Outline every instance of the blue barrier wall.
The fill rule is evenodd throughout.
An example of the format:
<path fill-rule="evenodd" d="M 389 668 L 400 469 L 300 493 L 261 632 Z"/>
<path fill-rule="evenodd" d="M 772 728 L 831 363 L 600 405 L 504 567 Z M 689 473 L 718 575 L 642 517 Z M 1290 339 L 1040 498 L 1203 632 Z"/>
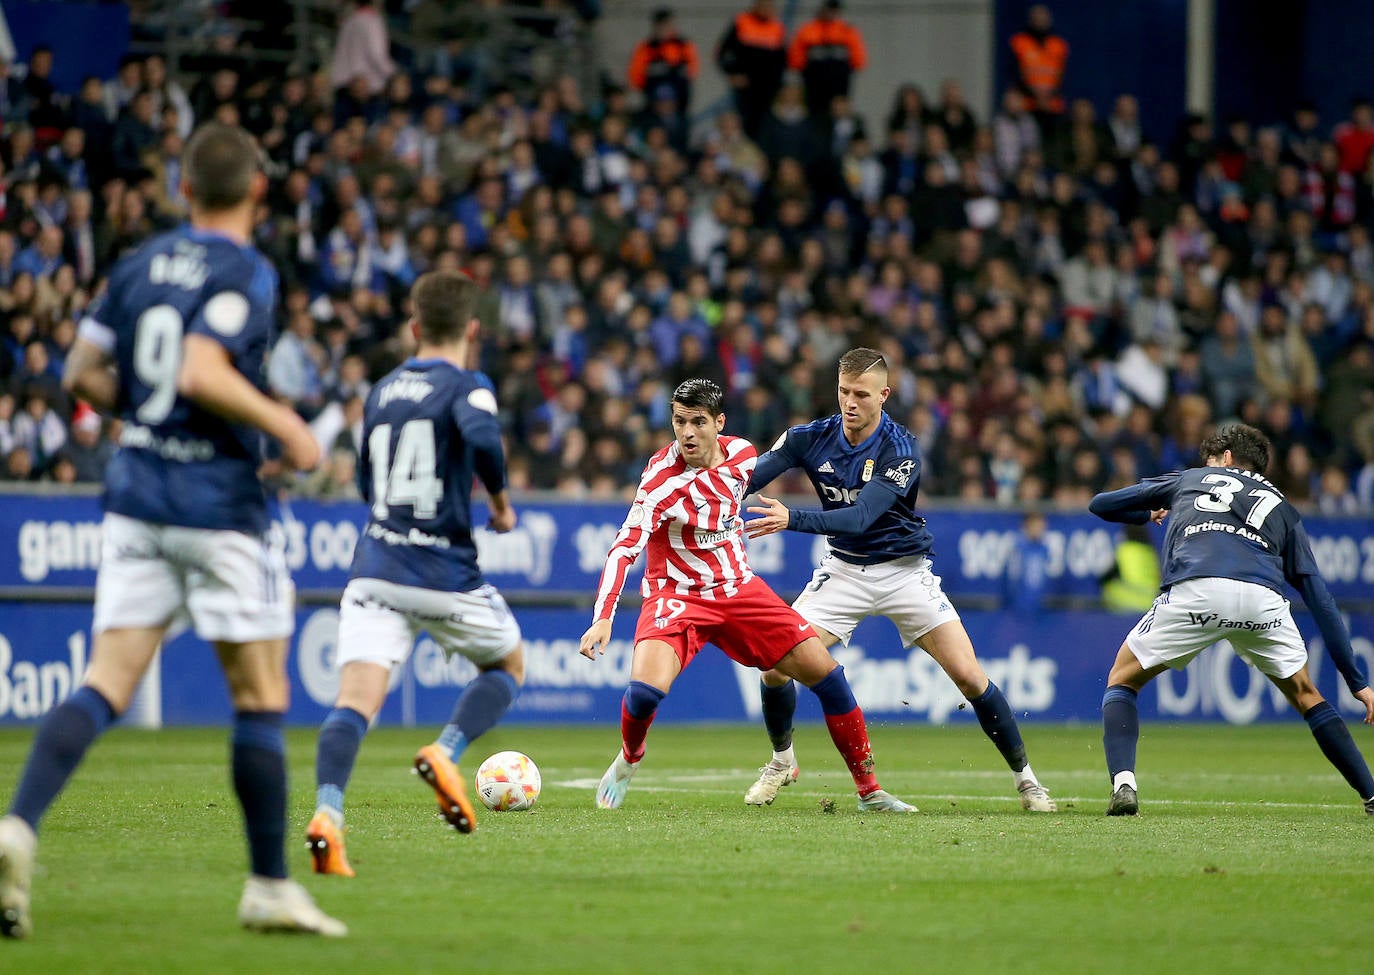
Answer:
<path fill-rule="evenodd" d="M 520 504 L 516 531 L 503 535 L 478 531 L 480 563 L 491 582 L 510 594 L 569 594 L 589 598 L 595 591 L 605 556 L 625 514 L 626 505 L 554 503 Z M 0 588 L 51 587 L 93 587 L 99 560 L 99 499 L 92 497 L 35 497 L 11 495 L 0 498 Z M 935 565 L 947 591 L 956 598 L 997 596 L 1021 520 L 1017 512 L 937 510 L 930 515 L 936 539 Z M 299 590 L 341 591 L 366 512 L 362 503 L 295 502 L 276 523 L 286 537 L 288 561 Z M 1096 598 L 1100 576 L 1110 567 L 1119 529 L 1082 512 L 1049 515 L 1050 596 Z M 1374 598 L 1374 519 L 1312 518 L 1304 519 L 1317 558 L 1337 600 Z M 786 532 L 749 542 L 751 564 L 781 593 L 796 593 L 806 584 L 825 544 L 819 537 Z M 475 518 L 485 518 L 479 504 Z"/>
<path fill-rule="evenodd" d="M 1029 721 L 1096 721 L 1107 670 L 1134 617 L 1095 612 L 1059 613 L 1031 619 L 995 612 L 968 612 L 964 619 L 988 674 L 1002 687 L 1018 716 Z M 621 613 L 607 654 L 593 663 L 577 654 L 577 640 L 590 621 L 588 611 L 533 606 L 516 611 L 526 638 L 528 681 L 508 720 L 533 723 L 600 722 L 613 737 L 618 727 L 620 697 L 629 676 L 634 613 Z M 90 607 L 67 604 L 0 604 L 0 724 L 32 722 L 64 698 L 88 659 Z M 900 648 L 890 622 L 872 619 L 860 627 L 849 647 L 834 649 L 870 721 L 940 723 L 974 720 L 953 686 L 926 653 Z M 1249 723 L 1293 716 L 1276 690 L 1223 642 L 1179 673 L 1162 675 L 1140 698 L 1145 718 Z M 758 720 L 757 672 L 734 666 L 720 652 L 709 648 L 687 669 L 659 713 L 660 722 Z M 212 652 L 188 634 L 169 642 L 162 655 L 163 720 L 169 724 L 217 724 L 227 722 L 230 707 Z M 443 725 L 459 690 L 475 672 L 465 660 L 447 660 L 432 642 L 422 637 L 405 671 L 399 674 L 379 720 L 387 724 Z M 292 703 L 288 720 L 299 725 L 318 725 L 330 708 L 337 686 L 333 655 L 337 626 L 336 609 L 300 609 L 291 659 Z M 1326 657 L 1307 617 L 1299 616 L 1318 686 L 1350 718 L 1363 714 Z M 1374 668 L 1374 615 L 1351 616 L 1356 653 L 1367 669 Z M 820 721 L 819 707 L 803 692 L 799 714 L 802 720 Z"/>

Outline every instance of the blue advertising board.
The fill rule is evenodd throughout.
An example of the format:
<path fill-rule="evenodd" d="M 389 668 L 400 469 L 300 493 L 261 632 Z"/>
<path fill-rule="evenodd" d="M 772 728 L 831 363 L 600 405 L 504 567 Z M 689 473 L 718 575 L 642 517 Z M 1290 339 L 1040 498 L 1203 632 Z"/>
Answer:
<path fill-rule="evenodd" d="M 1029 721 L 1097 721 L 1107 670 L 1135 617 L 1095 612 L 1052 613 L 1028 619 L 1004 612 L 965 612 L 964 620 L 988 674 L 1002 687 L 1019 718 Z M 508 720 L 529 723 L 604 723 L 609 737 L 617 734 L 620 698 L 630 672 L 634 615 L 622 612 L 606 655 L 593 662 L 577 654 L 577 640 L 589 621 L 590 612 L 564 608 L 529 607 L 516 610 L 525 636 L 528 681 Z M 69 695 L 89 656 L 89 604 L 0 602 L 0 724 L 32 722 Z M 875 619 L 861 625 L 849 647 L 834 648 L 861 704 L 872 721 L 940 724 L 973 720 L 954 687 L 924 651 L 901 648 L 891 623 Z M 1195 660 L 1184 672 L 1161 675 L 1140 698 L 1144 718 L 1241 724 L 1293 716 L 1279 692 L 1222 643 Z M 683 673 L 659 713 L 659 721 L 759 721 L 757 672 L 735 666 L 716 650 L 708 649 Z M 169 642 L 160 657 L 162 719 L 166 724 L 205 725 L 226 723 L 230 709 L 213 653 L 200 640 L 185 634 Z M 437 726 L 446 722 L 459 690 L 475 673 L 465 659 L 448 659 L 424 636 L 397 679 L 379 720 L 386 724 Z M 330 708 L 338 685 L 333 653 L 337 632 L 336 608 L 299 609 L 290 666 L 292 686 L 291 724 L 318 725 Z M 1364 713 L 1344 687 L 1305 614 L 1297 618 L 1309 643 L 1310 667 L 1321 691 L 1350 719 Z M 1367 670 L 1374 670 L 1374 613 L 1350 616 L 1355 651 Z M 821 712 L 809 694 L 802 693 L 800 719 L 818 721 Z"/>
<path fill-rule="evenodd" d="M 489 580 L 518 602 L 522 594 L 587 597 L 594 594 L 607 551 L 626 512 L 624 504 L 533 501 L 517 504 L 520 518 L 515 530 L 506 534 L 477 532 L 480 563 Z M 7 495 L 0 499 L 0 588 L 51 587 L 93 587 L 100 554 L 98 498 Z M 1005 568 L 1017 541 L 1020 519 L 1017 512 L 938 508 L 928 513 L 936 539 L 935 568 L 953 597 L 999 597 Z M 299 591 L 340 592 L 367 512 L 361 503 L 296 502 L 282 508 L 276 524 L 285 537 L 288 562 Z M 1096 598 L 1101 575 L 1109 569 L 1119 529 L 1086 513 L 1049 514 L 1049 596 Z M 1304 518 L 1318 562 L 1337 600 L 1374 598 L 1374 518 Z M 749 542 L 750 559 L 754 569 L 784 595 L 801 591 L 826 545 L 822 537 L 784 532 Z"/>

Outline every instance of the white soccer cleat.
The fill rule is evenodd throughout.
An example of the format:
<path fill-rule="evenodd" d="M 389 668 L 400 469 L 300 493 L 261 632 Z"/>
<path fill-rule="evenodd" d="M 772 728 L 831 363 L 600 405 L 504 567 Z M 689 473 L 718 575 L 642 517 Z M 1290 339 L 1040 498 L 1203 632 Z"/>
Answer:
<path fill-rule="evenodd" d="M 1374 798 L 1371 798 L 1363 802 L 1365 813 L 1370 816 L 1374 816 Z"/>
<path fill-rule="evenodd" d="M 618 809 L 623 803 L 630 781 L 638 767 L 639 763 L 631 763 L 625 759 L 622 751 L 618 751 L 615 759 L 599 782 L 596 793 L 596 806 L 605 809 Z"/>
<path fill-rule="evenodd" d="M 0 936 L 15 939 L 25 938 L 32 933 L 32 922 L 30 914 L 30 888 L 37 842 L 35 833 L 29 825 L 17 816 L 9 815 L 0 820 Z"/>
<path fill-rule="evenodd" d="M 918 812 L 918 808 L 897 798 L 882 790 L 878 790 L 867 795 L 858 797 L 858 809 L 862 812 L 888 812 L 911 813 Z"/>
<path fill-rule="evenodd" d="M 1057 804 L 1042 785 L 1034 780 L 1026 780 L 1018 785 L 1021 805 L 1024 810 L 1035 812 L 1057 812 Z"/>
<path fill-rule="evenodd" d="M 781 788 L 789 785 L 796 781 L 799 775 L 799 769 L 796 765 L 773 759 L 760 769 L 760 777 L 750 786 L 745 795 L 745 801 L 747 805 L 761 806 L 771 804 Z"/>
<path fill-rule="evenodd" d="M 291 932 L 315 934 L 331 937 L 345 937 L 349 931 L 344 923 L 325 914 L 301 885 L 289 879 L 278 879 L 250 876 L 246 882 L 238 910 L 239 924 L 248 929 L 261 932 Z"/>

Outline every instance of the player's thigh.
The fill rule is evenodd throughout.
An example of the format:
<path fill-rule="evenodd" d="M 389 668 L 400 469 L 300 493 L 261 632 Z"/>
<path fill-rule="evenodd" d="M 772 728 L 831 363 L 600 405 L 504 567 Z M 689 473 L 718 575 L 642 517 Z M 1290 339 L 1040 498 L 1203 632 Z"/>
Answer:
<path fill-rule="evenodd" d="M 971 641 L 960 619 L 956 618 L 941 624 L 923 634 L 916 640 L 916 644 L 932 657 L 965 697 L 971 700 L 983 694 L 988 688 L 989 680 L 977 658 Z"/>
<path fill-rule="evenodd" d="M 798 681 L 808 687 L 813 687 L 827 677 L 838 665 L 830 653 L 818 638 L 812 636 L 791 649 L 775 666 L 776 671 Z"/>
<path fill-rule="evenodd" d="M 1285 697 L 1295 709 L 1304 714 L 1313 707 L 1323 702 L 1324 698 L 1315 686 L 1305 665 L 1296 672 L 1286 677 L 1267 675 L 1273 684 L 1278 687 Z"/>
<path fill-rule="evenodd" d="M 1148 610 L 1126 636 L 1124 644 L 1145 671 L 1159 672 L 1163 668 L 1182 669 L 1193 659 L 1223 636 L 1207 620 L 1217 615 L 1214 609 L 1217 595 L 1209 585 L 1213 580 L 1185 580 L 1159 595 Z"/>
<path fill-rule="evenodd" d="M 825 644 L 830 647 L 837 641 L 847 645 L 858 623 L 873 614 L 878 596 L 862 567 L 851 565 L 827 554 L 814 571 L 811 580 L 792 603 L 792 608 L 813 625 L 818 635 L 823 630 L 829 638 Z"/>
<path fill-rule="evenodd" d="M 873 613 L 891 620 L 897 628 L 904 647 L 919 645 L 940 660 L 929 644 L 937 644 L 946 654 L 953 671 L 941 661 L 942 666 L 958 684 L 957 674 L 969 674 L 969 665 L 976 666 L 971 647 L 955 606 L 943 591 L 940 577 L 934 573 L 931 561 L 924 557 L 908 557 L 872 567 L 869 576 L 874 596 Z M 932 640 L 923 639 L 944 630 L 943 637 Z M 963 644 L 967 644 L 967 656 L 963 655 Z"/>
<path fill-rule="evenodd" d="M 335 651 L 336 666 L 342 671 L 351 663 L 364 662 L 381 668 L 388 673 L 404 662 L 412 651 L 417 633 L 410 615 L 415 603 L 411 593 L 412 587 L 403 587 L 373 579 L 360 578 L 350 580 L 345 589 L 340 605 L 339 628 Z"/>
<path fill-rule="evenodd" d="M 346 708 L 356 711 L 371 721 L 379 711 L 389 690 L 390 668 L 364 660 L 353 660 L 340 667 L 339 689 L 335 701 L 335 707 L 341 709 Z"/>
<path fill-rule="evenodd" d="M 185 528 L 168 528 L 164 545 L 180 562 L 186 571 L 186 605 L 197 635 L 210 642 L 231 644 L 268 642 L 288 639 L 294 628 L 294 587 L 287 568 L 281 541 L 270 535 L 255 535 L 243 532 Z"/>
<path fill-rule="evenodd" d="M 683 668 L 682 653 L 679 640 L 667 640 L 654 638 L 636 641 L 633 652 L 631 680 L 648 684 L 666 694 Z"/>
<path fill-rule="evenodd" d="M 1222 629 L 1238 654 L 1272 680 L 1281 680 L 1295 676 L 1306 667 L 1308 657 L 1306 645 L 1293 619 L 1288 601 L 1279 594 L 1259 585 L 1242 584 L 1227 609 L 1232 615 L 1222 620 Z"/>
<path fill-rule="evenodd" d="M 101 533 L 101 562 L 97 576 L 92 630 L 97 635 L 113 630 L 164 629 L 182 608 L 184 600 L 183 574 L 181 568 L 163 549 L 162 541 L 166 527 L 111 513 L 103 517 Z"/>
<path fill-rule="evenodd" d="M 503 666 L 508 659 L 519 653 L 520 678 L 523 679 L 523 656 L 520 652 L 521 634 L 519 627 L 503 597 L 493 586 L 485 584 L 476 589 L 458 593 L 432 593 L 433 599 L 428 599 L 411 614 L 412 625 L 426 630 L 448 657 L 458 655 L 466 658 L 480 669 L 511 668 Z"/>
<path fill-rule="evenodd" d="M 1109 672 L 1107 682 L 1108 686 L 1126 686 L 1139 691 L 1157 675 L 1167 668 L 1167 664 L 1157 664 L 1147 669 L 1141 663 L 1127 643 L 1123 642 L 1119 648 L 1116 658 Z"/>
<path fill-rule="evenodd" d="M 262 711 L 285 712 L 289 704 L 289 681 L 286 670 L 288 644 L 285 637 L 252 641 L 216 641 L 215 646 L 226 680 L 233 707 L 237 711 Z"/>
<path fill-rule="evenodd" d="M 731 594 L 712 601 L 703 611 L 700 639 L 716 644 L 733 660 L 743 665 L 765 671 L 775 668 L 788 653 L 807 640 L 814 640 L 820 645 L 814 626 L 801 614 L 779 597 L 762 579 L 756 577 Z"/>
<path fill-rule="evenodd" d="M 123 714 L 127 709 L 139 684 L 156 654 L 165 633 L 165 627 L 125 627 L 103 630 L 94 636 L 90 663 L 83 680 L 84 684 L 96 690 L 106 699 L 117 714 Z"/>

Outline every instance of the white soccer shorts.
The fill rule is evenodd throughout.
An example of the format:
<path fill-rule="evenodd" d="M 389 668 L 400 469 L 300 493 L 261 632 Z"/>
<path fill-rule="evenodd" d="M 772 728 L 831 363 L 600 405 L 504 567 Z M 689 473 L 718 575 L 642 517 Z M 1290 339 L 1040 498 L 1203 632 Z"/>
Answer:
<path fill-rule="evenodd" d="M 197 635 L 208 641 L 238 643 L 288 638 L 294 629 L 294 589 L 279 540 L 233 531 L 156 524 L 108 512 L 103 519 L 101 561 L 97 576 L 93 631 L 171 625 L 178 629 L 188 615 Z"/>
<path fill-rule="evenodd" d="M 448 656 L 459 654 L 480 668 L 493 667 L 515 650 L 521 642 L 520 629 L 501 594 L 489 583 L 467 592 L 448 592 L 400 585 L 378 579 L 360 578 L 349 581 L 341 603 L 336 659 L 339 668 L 352 661 L 371 662 L 390 669 L 406 661 L 420 632 L 425 631 Z"/>
<path fill-rule="evenodd" d="M 1164 664 L 1178 670 L 1220 639 L 1230 642 L 1236 652 L 1265 675 L 1278 678 L 1291 677 L 1307 664 L 1307 649 L 1293 619 L 1288 601 L 1277 592 L 1257 584 L 1225 578 L 1196 578 L 1177 583 L 1159 597 L 1126 638 L 1126 644 L 1144 669 Z"/>
<path fill-rule="evenodd" d="M 933 573 L 931 560 L 923 556 L 906 557 L 872 565 L 860 566 L 843 561 L 831 553 L 823 557 L 815 570 L 811 581 L 793 603 L 793 608 L 808 622 L 833 634 L 847 646 L 857 625 L 869 616 L 887 616 L 897 627 L 904 647 L 912 647 L 919 638 L 942 624 L 961 618 L 952 603 L 942 590 L 940 578 Z"/>

